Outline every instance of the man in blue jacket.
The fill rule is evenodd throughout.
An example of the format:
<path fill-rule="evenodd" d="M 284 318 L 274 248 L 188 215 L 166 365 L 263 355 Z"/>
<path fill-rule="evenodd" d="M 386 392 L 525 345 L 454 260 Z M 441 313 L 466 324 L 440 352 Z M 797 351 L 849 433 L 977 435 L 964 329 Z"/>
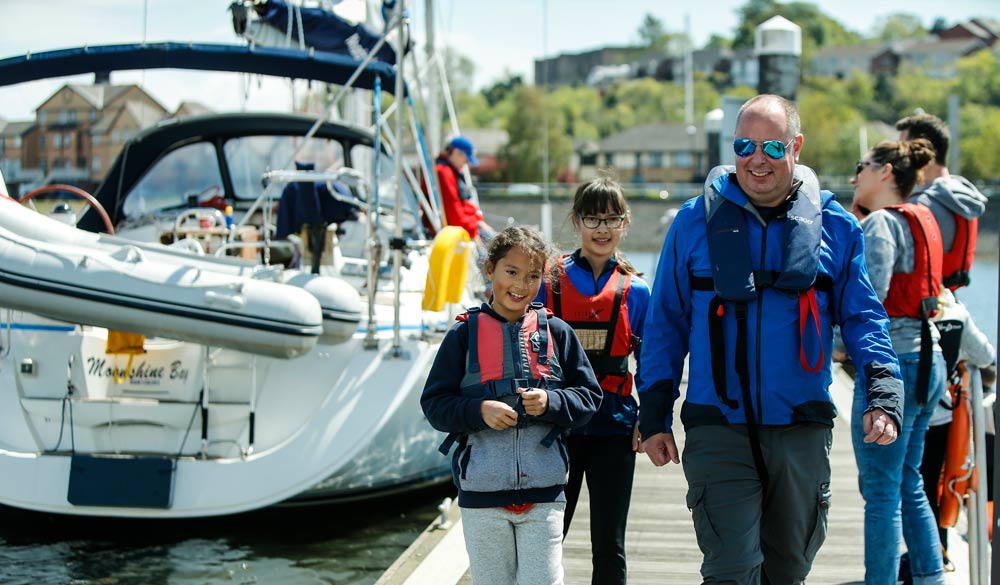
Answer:
<path fill-rule="evenodd" d="M 901 418 L 902 384 L 888 334 L 888 318 L 869 281 L 864 261 L 863 236 L 858 221 L 821 188 L 812 170 L 796 165 L 803 143 L 798 114 L 792 103 L 775 95 L 760 95 L 746 102 L 738 113 L 734 145 L 737 166 L 712 170 L 704 194 L 685 203 L 668 231 L 659 261 L 642 344 L 641 429 L 645 450 L 655 466 L 681 462 L 671 428 L 686 356 L 689 360 L 687 391 L 680 415 L 685 431 L 684 470 L 689 487 L 687 499 L 704 559 L 701 570 L 705 583 L 803 583 L 825 535 L 830 494 L 830 451 L 835 410 L 830 394 L 833 325 L 839 325 L 850 355 L 866 380 L 865 440 L 887 446 L 896 439 Z"/>

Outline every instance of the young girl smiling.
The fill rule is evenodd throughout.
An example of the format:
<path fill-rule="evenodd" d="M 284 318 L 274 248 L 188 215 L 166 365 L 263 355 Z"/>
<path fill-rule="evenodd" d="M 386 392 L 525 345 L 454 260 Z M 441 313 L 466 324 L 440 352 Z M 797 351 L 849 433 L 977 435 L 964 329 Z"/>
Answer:
<path fill-rule="evenodd" d="M 490 243 L 483 273 L 492 284 L 492 300 L 459 316 L 443 340 L 427 380 L 420 403 L 432 427 L 450 434 L 441 448 L 446 453 L 454 441 L 458 442 L 452 465 L 474 585 L 562 584 L 561 544 L 569 464 L 564 436 L 566 430 L 586 424 L 601 403 L 601 390 L 581 344 L 567 324 L 537 304 L 531 304 L 541 287 L 551 248 L 536 229 L 515 225 L 500 232 Z"/>

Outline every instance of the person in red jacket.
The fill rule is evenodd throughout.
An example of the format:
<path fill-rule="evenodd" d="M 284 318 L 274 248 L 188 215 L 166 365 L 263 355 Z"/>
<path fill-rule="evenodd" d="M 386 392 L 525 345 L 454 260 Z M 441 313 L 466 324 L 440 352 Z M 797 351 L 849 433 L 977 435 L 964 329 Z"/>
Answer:
<path fill-rule="evenodd" d="M 489 239 L 496 231 L 484 221 L 482 212 L 472 198 L 470 188 L 465 182 L 461 169 L 467 164 L 473 167 L 478 166 L 479 162 L 474 155 L 474 147 L 471 141 L 463 136 L 456 136 L 447 145 L 438 157 L 435 164 L 443 209 L 447 224 L 460 226 L 468 232 L 470 237 L 481 245 L 482 238 Z"/>

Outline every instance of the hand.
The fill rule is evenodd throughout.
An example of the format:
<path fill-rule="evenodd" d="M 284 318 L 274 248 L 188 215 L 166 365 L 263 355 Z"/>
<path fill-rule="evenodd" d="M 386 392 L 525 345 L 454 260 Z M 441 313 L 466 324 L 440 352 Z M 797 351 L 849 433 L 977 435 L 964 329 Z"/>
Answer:
<path fill-rule="evenodd" d="M 658 433 L 645 440 L 643 444 L 644 451 L 655 466 L 659 467 L 671 462 L 676 464 L 680 463 L 679 455 L 672 433 Z"/>
<path fill-rule="evenodd" d="M 894 442 L 898 436 L 898 429 L 895 422 L 882 409 L 876 408 L 864 414 L 863 421 L 863 429 L 866 434 L 864 438 L 864 443 L 870 443 L 874 442 L 880 445 L 888 445 Z"/>
<path fill-rule="evenodd" d="M 526 413 L 533 416 L 538 416 L 542 415 L 547 411 L 548 401 L 548 392 L 544 389 L 532 389 L 518 388 L 518 391 L 521 395 L 522 404 Z"/>
<path fill-rule="evenodd" d="M 639 428 L 639 423 L 637 420 L 634 429 L 632 439 L 632 448 L 634 452 L 641 453 L 645 453 L 643 442 L 641 440 L 641 434 Z"/>
<path fill-rule="evenodd" d="M 492 400 L 484 400 L 481 404 L 480 411 L 484 421 L 491 429 L 498 430 L 504 430 L 517 425 L 518 413 L 512 408 L 503 402 Z"/>
<path fill-rule="evenodd" d="M 848 361 L 849 357 L 847 353 L 834 349 L 832 352 L 832 361 L 838 363 L 843 363 Z"/>

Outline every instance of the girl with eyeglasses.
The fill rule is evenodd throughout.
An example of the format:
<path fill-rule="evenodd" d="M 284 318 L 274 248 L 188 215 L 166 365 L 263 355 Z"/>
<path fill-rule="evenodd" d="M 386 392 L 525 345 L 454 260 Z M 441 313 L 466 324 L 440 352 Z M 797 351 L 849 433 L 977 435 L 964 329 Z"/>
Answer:
<path fill-rule="evenodd" d="M 586 426 L 573 430 L 568 440 L 570 468 L 563 536 L 568 532 L 585 477 L 590 495 L 590 519 L 593 562 L 592 585 L 626 584 L 625 532 L 632 487 L 636 452 L 643 452 L 637 424 L 638 405 L 633 395 L 633 376 L 629 369 L 629 356 L 635 353 L 637 378 L 640 374 L 638 351 L 651 290 L 638 271 L 625 259 L 618 246 L 630 222 L 630 214 L 621 185 L 609 177 L 601 177 L 578 186 L 569 217 L 580 239 L 579 249 L 558 258 L 549 281 L 541 290 L 536 300 L 543 302 L 572 327 L 583 344 L 603 390 L 603 399 L 599 410 Z"/>
<path fill-rule="evenodd" d="M 936 313 L 941 283 L 942 244 L 940 231 L 928 207 L 905 201 L 919 177 L 920 171 L 935 155 L 930 142 L 925 139 L 878 143 L 858 162 L 852 183 L 855 189 L 852 210 L 863 222 L 865 258 L 872 286 L 890 318 L 889 332 L 893 347 L 898 356 L 905 390 L 902 427 L 896 443 L 890 449 L 865 442 L 861 422 L 865 407 L 860 375 L 857 380 L 851 424 L 861 491 L 866 503 L 864 521 L 866 585 L 895 585 L 899 563 L 899 547 L 901 536 L 906 542 L 914 584 L 945 584 L 943 560 L 936 522 L 923 487 L 919 471 L 929 419 L 945 387 L 945 364 L 938 344 L 939 332 L 928 322 Z"/>

